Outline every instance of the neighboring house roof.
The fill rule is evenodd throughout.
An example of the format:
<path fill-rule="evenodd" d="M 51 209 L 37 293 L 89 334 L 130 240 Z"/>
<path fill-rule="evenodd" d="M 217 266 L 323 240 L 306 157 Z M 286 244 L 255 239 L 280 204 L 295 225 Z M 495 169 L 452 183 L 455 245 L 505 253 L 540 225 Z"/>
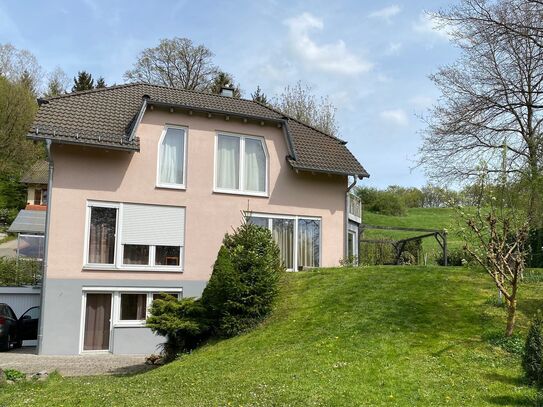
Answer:
<path fill-rule="evenodd" d="M 9 228 L 7 232 L 16 233 L 22 233 L 45 234 L 45 223 L 46 211 L 21 210 Z"/>
<path fill-rule="evenodd" d="M 23 175 L 21 179 L 21 183 L 32 184 L 48 184 L 48 162 L 44 160 L 39 160 L 33 164 L 27 172 Z"/>
<path fill-rule="evenodd" d="M 285 129 L 290 153 L 289 162 L 295 169 L 321 172 L 354 175 L 361 177 L 370 176 L 347 148 L 344 141 L 319 131 L 268 107 L 251 100 L 145 84 L 128 84 L 63 95 L 39 101 L 41 105 L 31 129 L 30 139 L 50 139 L 62 143 L 91 145 L 139 152 L 139 140 L 132 134 L 148 104 L 234 116 L 245 119 L 270 121 L 280 124 Z"/>

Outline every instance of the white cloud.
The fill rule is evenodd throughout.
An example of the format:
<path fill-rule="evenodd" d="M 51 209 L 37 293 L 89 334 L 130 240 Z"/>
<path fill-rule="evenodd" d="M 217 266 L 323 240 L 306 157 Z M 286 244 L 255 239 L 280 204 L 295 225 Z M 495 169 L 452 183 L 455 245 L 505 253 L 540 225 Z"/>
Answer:
<path fill-rule="evenodd" d="M 387 47 L 385 51 L 385 55 L 397 55 L 402 47 L 402 43 L 400 42 L 390 42 Z"/>
<path fill-rule="evenodd" d="M 380 117 L 384 120 L 393 124 L 401 126 L 406 126 L 408 123 L 408 119 L 407 115 L 403 109 L 393 109 L 389 110 L 385 110 L 380 113 Z"/>
<path fill-rule="evenodd" d="M 324 26 L 323 21 L 309 13 L 305 12 L 302 15 L 288 19 L 284 22 L 289 28 L 290 47 L 294 55 L 302 61 L 307 67 L 323 71 L 337 74 L 350 75 L 366 72 L 372 68 L 372 64 L 362 59 L 347 49 L 346 45 L 342 40 L 332 43 L 319 45 L 310 37 L 309 32 L 312 30 L 322 30 Z"/>
<path fill-rule="evenodd" d="M 424 12 L 419 15 L 418 21 L 413 24 L 413 29 L 417 32 L 423 34 L 433 34 L 443 39 L 450 39 L 451 35 L 451 30 L 446 27 L 441 27 L 435 16 L 428 13 Z"/>
<path fill-rule="evenodd" d="M 373 11 L 369 15 L 370 18 L 376 18 L 385 20 L 390 23 L 392 17 L 400 13 L 401 9 L 401 7 L 395 4 L 394 5 L 388 6 L 378 10 Z"/>

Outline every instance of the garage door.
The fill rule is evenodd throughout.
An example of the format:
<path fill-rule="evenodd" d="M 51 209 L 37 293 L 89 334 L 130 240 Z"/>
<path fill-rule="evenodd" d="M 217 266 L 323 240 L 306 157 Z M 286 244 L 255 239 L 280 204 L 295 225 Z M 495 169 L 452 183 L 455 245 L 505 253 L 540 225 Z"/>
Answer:
<path fill-rule="evenodd" d="M 0 303 L 7 303 L 19 318 L 25 311 L 34 306 L 40 306 L 41 289 L 37 288 L 17 287 L 0 287 Z"/>

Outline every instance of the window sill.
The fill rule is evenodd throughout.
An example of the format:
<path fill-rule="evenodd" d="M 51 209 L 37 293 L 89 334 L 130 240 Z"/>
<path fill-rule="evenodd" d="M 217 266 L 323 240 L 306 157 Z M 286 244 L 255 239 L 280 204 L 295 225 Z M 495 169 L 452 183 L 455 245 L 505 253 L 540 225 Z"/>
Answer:
<path fill-rule="evenodd" d="M 162 189 L 167 189 L 182 190 L 186 190 L 186 185 L 165 184 L 164 184 L 157 184 L 156 183 L 155 188 Z"/>
<path fill-rule="evenodd" d="M 252 196 L 256 197 L 269 198 L 269 197 L 268 193 L 264 192 L 261 193 L 257 192 L 244 191 L 236 190 L 229 190 L 213 188 L 213 193 L 220 194 L 234 195 L 245 196 Z"/>
<path fill-rule="evenodd" d="M 83 271 L 99 271 L 120 272 L 124 272 L 126 271 L 131 272 L 135 271 L 140 272 L 161 272 L 182 273 L 185 271 L 180 268 L 169 268 L 165 267 L 155 268 L 143 266 L 141 267 L 117 267 L 114 265 L 84 265 L 82 268 Z"/>
<path fill-rule="evenodd" d="M 113 324 L 113 328 L 146 328 L 145 321 L 128 321 L 126 322 L 116 322 Z"/>

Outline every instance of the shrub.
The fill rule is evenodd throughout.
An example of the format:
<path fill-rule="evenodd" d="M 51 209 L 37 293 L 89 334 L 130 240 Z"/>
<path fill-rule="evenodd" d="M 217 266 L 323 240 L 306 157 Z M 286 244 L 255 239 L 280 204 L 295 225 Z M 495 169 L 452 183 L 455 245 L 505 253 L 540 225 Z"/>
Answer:
<path fill-rule="evenodd" d="M 469 254 L 465 250 L 461 248 L 455 248 L 447 250 L 447 262 L 448 266 L 463 266 L 467 262 L 469 262 L 470 258 Z M 436 252 L 436 263 L 441 266 L 445 265 L 444 264 L 442 251 Z"/>
<path fill-rule="evenodd" d="M 281 264 L 279 249 L 273 240 L 270 231 L 250 223 L 244 223 L 230 235 L 226 235 L 214 266 L 212 275 L 202 295 L 201 301 L 207 311 L 212 324 L 214 334 L 223 337 L 230 337 L 250 329 L 267 316 L 271 309 L 278 290 L 278 284 L 281 272 L 285 270 Z"/>
<path fill-rule="evenodd" d="M 360 249 L 360 261 L 362 265 L 378 265 L 393 264 L 395 260 L 395 251 L 391 243 L 384 241 L 382 242 L 374 243 L 362 242 Z"/>
<path fill-rule="evenodd" d="M 373 188 L 369 188 L 358 188 L 356 193 L 361 199 L 365 209 L 370 211 L 393 216 L 404 216 L 406 213 L 406 203 L 403 195 L 398 193 L 393 189 L 383 191 Z"/>
<path fill-rule="evenodd" d="M 17 380 L 21 380 L 26 378 L 26 374 L 19 371 L 15 369 L 5 369 L 4 372 L 6 380 L 17 381 Z"/>
<path fill-rule="evenodd" d="M 166 337 L 166 342 L 163 346 L 163 352 L 165 357 L 165 361 L 169 362 L 175 358 L 179 352 L 192 350 L 198 346 L 203 340 L 207 338 L 209 331 L 209 323 L 205 317 L 206 313 L 205 309 L 199 301 L 192 298 L 186 298 L 179 300 L 171 295 L 166 295 L 161 298 L 154 300 L 151 306 L 150 315 L 146 320 L 147 327 L 151 328 L 153 332 Z"/>
<path fill-rule="evenodd" d="M 14 286 L 35 284 L 40 281 L 41 269 L 41 263 L 35 260 L 27 259 L 17 261 L 16 258 L 0 257 L 0 286 Z"/>
<path fill-rule="evenodd" d="M 539 387 L 543 387 L 543 338 L 542 333 L 543 323 L 543 319 L 540 312 L 538 312 L 532 322 L 526 339 L 522 361 L 522 365 L 526 376 L 529 381 Z"/>

